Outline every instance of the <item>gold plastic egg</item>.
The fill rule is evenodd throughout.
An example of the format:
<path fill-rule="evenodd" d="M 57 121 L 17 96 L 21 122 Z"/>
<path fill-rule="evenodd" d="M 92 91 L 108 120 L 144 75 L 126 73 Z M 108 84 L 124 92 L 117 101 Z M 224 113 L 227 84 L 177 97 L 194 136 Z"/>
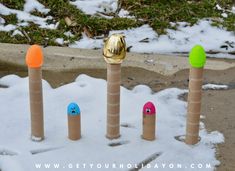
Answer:
<path fill-rule="evenodd" d="M 126 55 L 126 44 L 124 35 L 120 34 L 114 34 L 109 37 L 109 38 L 105 40 L 104 44 L 103 53 L 104 58 L 107 63 L 113 64 L 117 64 L 122 63 Z"/>

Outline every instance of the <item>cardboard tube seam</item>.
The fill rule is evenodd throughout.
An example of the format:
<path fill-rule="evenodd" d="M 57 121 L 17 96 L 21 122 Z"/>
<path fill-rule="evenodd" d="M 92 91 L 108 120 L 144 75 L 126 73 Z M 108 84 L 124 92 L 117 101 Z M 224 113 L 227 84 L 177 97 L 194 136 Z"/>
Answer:
<path fill-rule="evenodd" d="M 112 135 L 114 134 L 110 135 L 112 134 L 106 134 L 106 137 L 112 140 L 112 139 L 116 139 L 116 138 L 120 137 L 120 134 Z"/>
<path fill-rule="evenodd" d="M 198 137 L 198 134 L 187 133 L 188 136 L 194 137 Z"/>
<path fill-rule="evenodd" d="M 189 132 L 185 135 L 188 136 L 193 136 L 191 137 L 199 136 L 199 134 L 197 133 L 193 133 L 193 131 L 187 131 Z M 200 131 L 200 130 L 199 129 L 199 131 Z"/>
<path fill-rule="evenodd" d="M 113 135 L 107 134 L 106 137 L 112 140 L 112 139 L 116 139 L 116 138 L 120 137 L 120 134 Z"/>
<path fill-rule="evenodd" d="M 37 84 L 41 82 L 42 81 L 34 80 L 29 80 L 29 83 L 33 84 Z"/>
<path fill-rule="evenodd" d="M 121 103 L 110 104 L 112 103 L 107 103 L 108 106 L 119 106 L 120 104 Z"/>
<path fill-rule="evenodd" d="M 200 113 L 198 113 L 188 112 L 189 115 L 199 115 L 200 118 Z"/>
<path fill-rule="evenodd" d="M 119 116 L 118 112 L 117 114 L 112 114 L 108 113 L 108 116 L 113 117 L 119 117 Z"/>
<path fill-rule="evenodd" d="M 111 72 L 119 72 L 119 71 L 121 67 L 120 68 L 121 64 L 113 64 L 115 65 L 111 64 L 107 64 L 111 66 L 107 66 L 107 69 L 111 70 Z M 112 66 L 117 65 L 114 67 Z"/>
<path fill-rule="evenodd" d="M 120 84 L 119 86 L 111 87 L 113 86 L 108 86 L 108 87 L 107 90 L 108 88 L 107 92 L 112 93 L 120 93 Z"/>
<path fill-rule="evenodd" d="M 190 81 L 199 81 L 197 82 L 201 81 L 199 82 L 203 81 L 203 79 L 193 78 L 191 78 Z"/>
<path fill-rule="evenodd" d="M 111 77 L 116 76 L 114 77 L 121 78 L 120 75 L 121 75 L 121 71 L 114 71 L 116 72 L 112 71 L 110 71 L 107 73 L 107 77 L 111 78 L 112 79 Z"/>
<path fill-rule="evenodd" d="M 187 124 L 188 125 L 200 126 L 200 124 L 191 122 L 188 121 Z"/>
<path fill-rule="evenodd" d="M 112 93 L 108 92 L 108 95 L 113 96 L 120 95 L 120 92 L 116 93 Z"/>
<path fill-rule="evenodd" d="M 42 114 L 40 113 L 35 113 L 35 112 L 31 115 L 33 115 L 37 117 L 38 117 L 38 115 Z M 32 122 L 33 122 L 33 121 L 32 120 Z"/>
<path fill-rule="evenodd" d="M 148 126 L 147 127 L 146 125 L 145 130 L 152 130 L 152 132 L 156 130 L 151 129 L 153 128 L 151 127 L 156 125 L 154 124 Z"/>
<path fill-rule="evenodd" d="M 41 91 L 34 91 L 30 90 L 29 92 L 35 94 L 41 94 Z"/>
<path fill-rule="evenodd" d="M 196 113 L 197 113 L 201 112 L 201 108 L 195 109 L 195 107 L 191 107 L 187 110 L 192 113 L 193 113 L 193 109 L 195 111 L 196 110 L 195 114 Z M 189 116 L 191 116 L 190 114 Z"/>
<path fill-rule="evenodd" d="M 201 103 L 201 101 L 191 101 L 193 100 L 189 101 L 189 103 L 196 104 Z"/>
<path fill-rule="evenodd" d="M 33 84 L 37 84 L 41 82 L 42 81 L 39 81 L 35 79 L 36 80 L 32 79 L 28 81 L 30 82 L 29 83 Z"/>
<path fill-rule="evenodd" d="M 120 126 L 120 124 L 115 124 L 117 125 L 109 124 L 108 122 L 107 126 L 110 127 L 115 128 Z"/>
<path fill-rule="evenodd" d="M 108 115 L 119 115 L 119 112 L 115 112 L 111 113 L 110 111 L 106 113 L 108 113 Z"/>
<path fill-rule="evenodd" d="M 192 85 L 193 83 L 201 85 L 203 81 L 203 79 L 199 78 L 201 79 L 196 78 L 192 78 L 191 77 L 190 82 Z"/>
<path fill-rule="evenodd" d="M 108 106 L 109 108 L 107 110 L 107 114 L 114 114 L 112 113 L 116 114 L 117 112 L 119 116 L 120 112 L 120 106 Z"/>
<path fill-rule="evenodd" d="M 152 126 L 155 126 L 155 124 L 149 124 L 144 127 L 147 128 L 148 128 Z"/>
<path fill-rule="evenodd" d="M 149 123 L 149 121 L 147 125 L 145 125 L 146 127 L 150 126 L 155 125 L 155 122 Z"/>
<path fill-rule="evenodd" d="M 120 68 L 114 68 L 116 69 L 111 68 L 108 68 L 109 72 L 106 74 L 109 76 L 113 74 L 114 75 L 120 75 L 121 73 Z"/>
<path fill-rule="evenodd" d="M 200 115 L 196 113 L 197 114 L 192 113 L 188 115 L 191 117 L 196 117 L 200 118 Z"/>
<path fill-rule="evenodd" d="M 41 101 L 31 101 L 30 104 L 41 104 L 43 102 Z"/>
<path fill-rule="evenodd" d="M 111 85 L 120 85 L 121 82 L 119 81 L 117 82 L 109 82 L 106 84 Z"/>
<path fill-rule="evenodd" d="M 189 92 L 194 93 L 202 93 L 202 90 L 189 90 Z"/>

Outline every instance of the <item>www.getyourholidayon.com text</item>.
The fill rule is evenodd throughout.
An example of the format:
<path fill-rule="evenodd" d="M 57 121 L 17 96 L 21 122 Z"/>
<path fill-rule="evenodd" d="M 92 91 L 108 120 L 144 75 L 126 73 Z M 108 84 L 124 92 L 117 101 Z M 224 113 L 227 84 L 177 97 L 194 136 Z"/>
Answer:
<path fill-rule="evenodd" d="M 176 163 L 178 164 L 170 163 L 169 164 L 163 163 L 143 164 L 126 164 L 106 163 L 103 164 L 99 163 L 95 164 L 91 163 L 70 163 L 62 165 L 63 164 L 55 163 L 36 163 L 35 166 L 35 168 L 40 170 L 41 169 L 76 169 L 83 170 L 90 169 L 88 170 L 97 169 L 95 170 L 99 169 L 103 170 L 108 169 L 106 170 L 113 169 L 119 169 L 117 170 L 124 169 L 122 170 L 131 169 L 140 169 L 142 168 L 154 170 L 161 169 L 161 170 L 165 169 L 167 170 L 174 169 L 192 169 L 196 170 L 203 169 L 203 170 L 207 169 L 211 169 L 213 168 L 210 163 L 203 164 L 199 163 L 184 164 Z"/>

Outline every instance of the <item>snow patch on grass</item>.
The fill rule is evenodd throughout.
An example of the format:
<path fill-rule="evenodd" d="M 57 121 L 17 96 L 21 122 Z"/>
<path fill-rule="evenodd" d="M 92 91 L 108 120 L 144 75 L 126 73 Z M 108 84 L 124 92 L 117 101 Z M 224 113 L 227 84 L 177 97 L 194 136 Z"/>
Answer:
<path fill-rule="evenodd" d="M 12 36 L 18 35 L 23 36 L 24 36 L 21 31 L 17 30 L 14 30 L 13 34 L 12 32 Z"/>
<path fill-rule="evenodd" d="M 45 7 L 45 6 L 40 3 L 36 0 L 24 0 L 26 1 L 24 5 L 24 11 L 30 13 L 28 12 L 32 12 L 36 10 L 39 12 L 46 14 L 51 10 L 46 8 Z"/>
<path fill-rule="evenodd" d="M 58 38 L 54 40 L 56 41 L 55 42 L 59 44 L 59 45 L 63 45 L 64 43 L 64 39 L 62 38 Z"/>
<path fill-rule="evenodd" d="M 127 30 L 121 30 L 111 31 L 110 35 L 114 33 L 120 33 L 125 35 L 128 48 L 129 46 L 133 47 L 130 49 L 132 52 L 147 53 L 179 53 L 183 52 L 188 53 L 194 45 L 199 44 L 203 46 L 207 52 L 216 52 L 218 51 L 226 53 L 235 51 L 235 36 L 233 32 L 226 31 L 221 28 L 213 27 L 210 20 L 201 20 L 196 24 L 192 26 L 184 22 L 176 23 L 174 24 L 178 25 L 177 30 L 167 29 L 167 35 L 159 35 L 148 25 L 144 25 L 140 27 Z M 83 35 L 83 38 L 70 46 L 70 47 L 85 48 L 103 48 L 103 41 L 98 39 L 92 39 L 85 36 L 87 35 Z M 225 48 L 220 48 L 223 44 Z M 224 57 L 222 53 L 219 57 Z M 235 58 L 233 54 L 230 58 Z"/>
<path fill-rule="evenodd" d="M 82 10 L 85 14 L 92 15 L 96 15 L 98 14 L 102 16 L 102 17 L 109 18 L 113 18 L 113 16 L 107 15 L 104 14 L 116 13 L 116 12 L 118 8 L 118 0 L 85 0 L 87 1 L 81 0 L 76 0 L 74 1 L 70 1 L 71 4 L 76 6 L 78 9 Z M 123 9 L 120 9 L 119 13 L 118 11 L 118 16 L 124 18 L 134 18 L 134 17 L 129 15 L 129 12 Z"/>
<path fill-rule="evenodd" d="M 7 32 L 15 30 L 17 27 L 15 25 L 9 24 L 7 25 L 3 26 L 5 25 L 0 25 L 0 31 L 4 31 Z"/>
<path fill-rule="evenodd" d="M 83 11 L 85 13 L 90 15 L 94 15 L 98 12 L 108 13 L 112 12 L 116 12 L 115 11 L 117 7 L 117 0 L 87 0 L 85 1 L 81 0 L 77 0 L 75 1 L 70 1 L 70 3 L 74 5 L 79 9 Z"/>
<path fill-rule="evenodd" d="M 36 3 L 36 4 L 31 3 L 31 1 L 27 1 L 25 6 L 25 10 L 27 11 L 22 11 L 14 9 L 11 9 L 7 7 L 0 3 L 0 14 L 5 16 L 13 14 L 15 14 L 18 20 L 18 24 L 16 25 L 23 26 L 27 26 L 28 22 L 32 22 L 37 25 L 41 28 L 51 29 L 55 29 L 57 28 L 57 24 L 48 24 L 47 21 L 54 19 L 50 16 L 48 16 L 44 18 L 33 15 L 28 12 L 34 9 L 42 10 L 40 12 L 46 13 L 45 12 L 45 11 L 49 11 L 41 6 L 37 6 L 40 5 Z M 18 27 L 15 25 L 10 25 L 10 24 L 5 26 L 2 24 L 4 24 L 3 22 L 0 26 L 0 31 L 7 31 L 5 32 L 11 31 L 16 29 Z M 29 5 L 26 4 L 28 3 Z M 37 0 L 33 0 L 35 1 Z"/>

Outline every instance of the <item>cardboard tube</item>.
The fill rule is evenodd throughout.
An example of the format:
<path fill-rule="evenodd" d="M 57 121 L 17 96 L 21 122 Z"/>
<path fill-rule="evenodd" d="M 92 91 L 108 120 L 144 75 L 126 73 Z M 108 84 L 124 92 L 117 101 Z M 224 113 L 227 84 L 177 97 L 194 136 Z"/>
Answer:
<path fill-rule="evenodd" d="M 72 140 L 77 140 L 81 138 L 81 126 L 80 115 L 72 116 L 73 115 L 68 115 L 68 138 Z"/>
<path fill-rule="evenodd" d="M 43 104 L 42 83 L 42 74 L 41 67 L 43 64 L 43 53 L 41 47 L 37 45 L 33 45 L 27 50 L 26 59 L 26 63 L 28 67 L 29 83 L 29 89 L 30 103 L 31 123 L 31 139 L 34 141 L 40 141 L 44 139 L 44 133 L 43 112 Z"/>
<path fill-rule="evenodd" d="M 28 68 L 29 80 L 29 89 L 30 101 L 31 121 L 31 136 L 32 140 L 36 141 L 40 141 L 44 139 L 44 132 L 43 113 L 43 104 L 42 85 L 42 74 L 41 67 L 37 67 L 39 68 Z"/>
<path fill-rule="evenodd" d="M 119 137 L 120 137 L 120 92 L 121 72 L 121 64 L 113 64 L 107 63 L 107 128 L 106 137 L 110 139 L 115 139 Z"/>
<path fill-rule="evenodd" d="M 114 34 L 104 40 L 104 44 L 103 53 L 104 58 L 107 63 L 107 124 L 106 137 L 110 139 L 115 139 L 119 137 L 120 137 L 120 93 L 121 71 L 121 64 L 124 59 L 126 55 L 126 44 L 125 40 L 124 35 L 118 34 Z"/>
<path fill-rule="evenodd" d="M 151 140 L 155 140 L 155 136 L 156 122 L 156 110 L 154 104 L 150 102 L 149 102 L 145 104 L 143 108 L 143 129 L 142 138 L 146 140 L 153 141 Z"/>
<path fill-rule="evenodd" d="M 189 85 L 188 104 L 187 120 L 186 131 L 186 137 L 185 142 L 188 144 L 192 145 L 198 143 L 199 137 L 199 124 L 200 120 L 201 104 L 202 87 L 203 77 L 203 67 L 201 68 L 196 68 L 192 67 L 190 68 L 189 81 Z"/>
<path fill-rule="evenodd" d="M 81 138 L 81 118 L 80 109 L 76 103 L 70 103 L 67 109 L 68 119 L 68 138 L 71 140 L 77 140 Z"/>

